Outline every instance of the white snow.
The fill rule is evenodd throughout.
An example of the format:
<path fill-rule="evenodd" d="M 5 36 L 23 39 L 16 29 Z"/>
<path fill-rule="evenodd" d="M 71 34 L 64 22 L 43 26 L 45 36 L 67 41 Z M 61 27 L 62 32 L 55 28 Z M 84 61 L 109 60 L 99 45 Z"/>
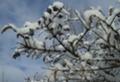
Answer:
<path fill-rule="evenodd" d="M 44 49 L 44 42 L 39 40 L 34 37 L 28 36 L 28 39 L 26 39 L 27 43 L 30 47 L 40 49 Z"/>
<path fill-rule="evenodd" d="M 55 1 L 53 4 L 53 7 L 58 7 L 56 8 L 61 9 L 62 8 L 61 12 L 67 15 L 71 15 L 70 14 L 64 7 L 64 4 L 63 3 L 59 1 Z"/>
<path fill-rule="evenodd" d="M 64 31 L 65 30 L 69 30 L 70 28 L 71 27 L 67 24 L 63 26 Z"/>
<path fill-rule="evenodd" d="M 56 48 L 57 50 L 61 50 L 61 51 L 65 50 L 63 46 L 62 45 L 58 45 Z"/>
<path fill-rule="evenodd" d="M 52 17 L 51 16 L 48 12 L 44 12 L 44 17 L 48 19 Z"/>
<path fill-rule="evenodd" d="M 66 46 L 68 46 L 68 40 L 63 40 L 63 44 Z"/>
<path fill-rule="evenodd" d="M 55 64 L 55 66 L 54 64 L 55 68 L 59 69 L 63 69 L 63 66 L 59 63 Z"/>
<path fill-rule="evenodd" d="M 73 42 L 78 39 L 78 36 L 73 34 L 74 35 L 70 35 L 68 39 L 68 42 L 71 42 L 69 43 Z"/>
<path fill-rule="evenodd" d="M 22 26 L 27 27 L 31 25 L 31 22 L 30 21 L 26 21 L 24 25 Z"/>
<path fill-rule="evenodd" d="M 83 18 L 79 11 L 76 10 L 76 16 L 75 20 L 79 19 L 82 24 L 86 27 L 85 29 L 89 28 L 88 24 L 90 24 L 92 19 L 91 17 L 95 17 L 95 21 L 97 22 L 92 22 L 94 23 L 98 23 L 95 28 L 89 29 L 92 33 L 87 37 L 87 36 L 82 38 L 83 41 L 81 42 L 77 42 L 81 39 L 79 38 L 84 35 L 84 30 L 81 30 L 78 35 L 78 33 L 74 33 L 74 29 L 73 31 L 64 31 L 70 29 L 71 22 L 71 20 L 69 24 L 69 19 L 67 22 L 67 20 L 69 13 L 64 7 L 64 5 L 62 2 L 56 1 L 53 4 L 48 7 L 49 8 L 52 10 L 52 14 L 51 15 L 48 11 L 44 12 L 44 16 L 43 19 L 41 16 L 40 20 L 39 18 L 40 24 L 37 22 L 31 22 L 27 21 L 22 28 L 17 28 L 15 25 L 11 24 L 5 26 L 2 30 L 2 32 L 4 32 L 9 29 L 11 29 L 17 33 L 17 34 L 21 34 L 27 37 L 27 36 L 29 37 L 24 39 L 22 43 L 25 44 L 25 42 L 24 40 L 26 40 L 29 47 L 32 47 L 26 49 L 32 51 L 32 48 L 33 48 L 33 52 L 37 52 L 38 53 L 46 48 L 51 50 L 52 49 L 59 50 L 63 51 L 64 50 L 68 52 L 62 53 L 62 54 L 54 52 L 50 53 L 48 52 L 42 53 L 45 57 L 45 61 L 43 62 L 49 63 L 48 68 L 51 72 L 52 69 L 52 72 L 56 70 L 69 70 L 67 71 L 57 71 L 60 73 L 56 75 L 57 79 L 57 80 L 61 82 L 61 79 L 66 79 L 66 77 L 64 77 L 63 72 L 66 76 L 68 73 L 68 77 L 70 76 L 75 79 L 75 78 L 84 79 L 89 79 L 89 80 L 93 79 L 92 77 L 98 73 L 94 69 L 99 69 L 98 67 L 106 66 L 110 66 L 110 64 L 104 64 L 104 60 L 103 62 L 102 59 L 108 57 L 105 54 L 109 53 L 109 50 L 101 49 L 100 45 L 101 43 L 106 44 L 107 42 L 112 45 L 119 49 L 120 48 L 118 44 L 119 41 L 115 40 L 115 35 L 117 34 L 109 29 L 110 28 L 106 25 L 105 20 L 109 25 L 110 24 L 114 18 L 120 11 L 119 9 L 113 9 L 113 12 L 110 13 L 112 13 L 106 20 L 106 18 L 102 13 L 100 9 L 94 8 L 88 10 L 84 12 L 84 20 Z M 41 36 L 39 40 L 38 38 L 40 37 L 38 35 L 36 39 L 34 36 L 30 36 L 29 33 L 30 33 L 32 29 L 33 31 L 38 30 L 42 27 L 39 27 L 44 23 L 49 22 L 49 18 L 50 19 L 53 21 L 49 24 L 49 28 L 50 28 L 52 33 L 51 34 L 49 33 L 48 28 L 44 29 L 42 29 L 43 35 L 48 38 L 49 39 L 43 39 L 41 38 L 45 38 Z M 54 14 L 58 12 L 57 11 L 53 12 L 53 8 L 54 8 L 57 7 L 56 10 L 62 8 L 62 10 L 53 20 L 52 18 Z M 21 48 L 21 45 L 14 51 L 18 52 L 22 52 L 27 48 Z M 113 48 L 110 48 L 111 52 L 110 51 L 111 54 L 115 52 L 115 54 L 119 54 L 119 52 Z M 81 59 L 74 57 L 74 60 L 73 57 L 70 55 L 74 54 L 74 53 L 79 56 L 80 56 Z M 104 75 L 107 77 L 112 79 L 111 75 L 103 74 Z M 90 49 L 88 50 L 82 47 L 90 47 L 88 46 L 92 45 Z M 56 73 L 53 73 L 49 74 L 49 76 L 54 78 L 54 74 Z M 60 36 L 56 34 L 61 32 L 64 34 Z M 94 34 L 94 32 L 98 33 L 101 37 L 98 36 Z M 92 60 L 91 62 L 94 64 L 89 64 L 88 60 Z M 78 74 L 76 70 L 80 70 L 79 73 L 81 75 L 76 75 Z M 98 19 L 104 20 L 104 21 L 96 21 L 97 18 Z M 52 34 L 53 33 L 57 35 L 55 36 L 57 37 L 53 37 Z M 59 44 L 60 43 L 59 40 L 62 41 L 63 45 Z M 119 57 L 119 55 L 116 55 L 115 58 Z M 91 70 L 89 71 L 81 71 L 83 70 Z M 40 81 L 46 82 L 44 79 Z M 95 41 L 94 45 L 90 43 L 94 42 Z M 99 60 L 96 64 L 96 60 L 99 59 Z M 109 32 L 110 34 L 109 39 L 108 36 Z M 105 27 L 105 29 L 107 32 L 104 31 L 104 29 Z M 105 42 L 103 39 L 103 38 L 106 40 Z M 113 56 L 109 57 L 107 58 L 113 58 L 111 57 Z M 44 20 L 44 17 L 45 17 L 46 20 Z M 29 54 L 32 55 L 33 55 L 33 53 Z M 48 33 L 46 34 L 44 35 L 44 33 Z M 59 41 L 56 42 L 56 39 L 57 40 Z M 65 47 L 66 48 L 68 49 L 65 50 Z M 32 82 L 36 82 L 38 81 L 34 81 Z M 92 70 L 93 69 L 93 72 L 91 72 Z M 112 22 L 115 23 L 115 21 Z M 116 27 L 116 25 L 113 26 Z M 38 34 L 36 33 L 35 33 L 36 35 Z M 55 48 L 52 47 L 55 46 Z M 102 26 L 104 27 L 103 29 Z M 54 41 L 52 40 L 55 39 Z M 77 45 L 75 44 L 78 43 Z M 49 81 L 52 82 L 54 81 Z M 96 40 L 97 38 L 97 42 Z M 55 40 L 55 44 L 54 43 Z M 94 63 L 95 61 L 95 65 Z"/>
<path fill-rule="evenodd" d="M 64 61 L 67 65 L 68 66 L 71 68 L 73 67 L 73 65 L 69 60 L 65 59 L 64 60 Z"/>
<path fill-rule="evenodd" d="M 86 52 L 86 53 L 81 55 L 81 58 L 84 59 L 93 59 L 92 54 L 88 52 Z"/>
<path fill-rule="evenodd" d="M 26 50 L 23 48 L 17 48 L 16 47 L 15 52 L 18 52 L 20 53 Z"/>
<path fill-rule="evenodd" d="M 84 13 L 84 19 L 86 20 L 87 24 L 90 24 L 91 22 L 91 18 L 89 17 L 93 16 L 97 17 L 102 20 L 105 20 L 106 19 L 104 15 L 97 9 L 89 9 L 91 10 L 86 10 Z"/>
<path fill-rule="evenodd" d="M 84 42 L 85 45 L 89 45 L 90 43 L 90 41 L 84 41 Z"/>
<path fill-rule="evenodd" d="M 58 24 L 64 25 L 66 20 L 67 20 L 66 16 L 62 13 L 60 13 L 57 15 L 58 16 L 54 18 L 53 21 L 54 22 Z M 63 18 L 59 18 L 60 14 L 62 17 Z"/>
<path fill-rule="evenodd" d="M 63 3 L 59 1 L 55 1 L 53 4 L 53 6 L 57 7 L 58 9 L 63 8 L 64 4 Z"/>
<path fill-rule="evenodd" d="M 41 22 L 41 25 L 44 21 L 45 20 L 41 17 L 40 19 L 39 17 L 39 21 Z"/>
<path fill-rule="evenodd" d="M 49 28 L 55 30 L 53 29 L 57 28 L 58 24 L 55 22 L 51 23 L 51 25 L 50 23 Z"/>
<path fill-rule="evenodd" d="M 33 22 L 29 23 L 29 24 L 27 28 L 29 29 L 36 30 L 40 29 L 40 27 L 38 23 L 36 22 Z"/>
<path fill-rule="evenodd" d="M 51 4 L 50 6 L 49 4 L 48 8 L 52 10 L 53 9 Z"/>
<path fill-rule="evenodd" d="M 31 38 L 30 42 L 32 46 L 33 44 L 32 48 L 33 47 L 40 49 L 44 49 L 44 42 L 41 41 L 34 38 L 33 41 Z"/>

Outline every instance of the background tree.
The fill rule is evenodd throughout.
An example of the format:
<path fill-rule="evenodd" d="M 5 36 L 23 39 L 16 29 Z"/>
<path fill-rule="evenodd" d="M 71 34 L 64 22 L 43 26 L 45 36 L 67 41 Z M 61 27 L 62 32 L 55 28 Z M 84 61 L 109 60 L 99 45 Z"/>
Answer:
<path fill-rule="evenodd" d="M 77 9 L 73 10 L 65 8 L 64 4 L 62 2 L 56 1 L 53 4 L 49 5 L 45 12 L 44 12 L 42 17 L 38 20 L 34 22 L 26 22 L 21 28 L 17 28 L 14 24 L 10 24 L 6 25 L 2 28 L 1 33 L 3 33 L 9 29 L 11 29 L 15 32 L 18 39 L 18 43 L 16 48 L 13 54 L 13 58 L 15 59 L 20 56 L 23 55 L 37 59 L 41 57 L 46 65 L 47 65 L 47 68 L 43 68 L 49 70 L 47 75 L 45 78 L 47 77 L 46 81 L 49 82 L 77 82 L 81 81 L 92 82 L 100 81 L 107 82 L 118 82 L 120 81 L 119 76 L 119 71 L 120 61 L 119 57 L 120 51 L 120 37 L 119 24 L 120 10 L 119 8 L 115 8 L 113 7 L 109 8 L 109 13 L 106 17 L 102 11 L 102 9 L 92 7 L 86 10 L 81 14 Z M 75 31 L 74 29 L 79 29 L 78 26 L 80 26 L 80 31 L 76 32 Z"/>

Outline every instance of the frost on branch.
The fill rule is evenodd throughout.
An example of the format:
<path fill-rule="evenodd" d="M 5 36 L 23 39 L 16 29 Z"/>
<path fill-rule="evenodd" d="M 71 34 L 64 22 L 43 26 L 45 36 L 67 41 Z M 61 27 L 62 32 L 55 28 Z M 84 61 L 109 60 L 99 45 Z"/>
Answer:
<path fill-rule="evenodd" d="M 32 36 L 33 35 L 35 30 L 39 29 L 41 27 L 37 24 L 39 23 L 36 23 L 26 22 L 22 28 L 18 28 L 13 24 L 9 24 L 4 26 L 2 29 L 1 33 L 3 33 L 9 29 L 11 29 L 18 34 L 17 35 L 17 36 L 22 35 L 31 35 Z"/>
<path fill-rule="evenodd" d="M 53 4 L 49 5 L 45 12 L 43 12 L 43 16 L 36 21 L 34 22 L 27 22 L 20 28 L 12 24 L 5 25 L 1 30 L 1 34 L 5 32 L 9 29 L 11 29 L 15 32 L 17 37 L 18 43 L 14 52 L 13 53 L 13 58 L 16 59 L 21 55 L 25 55 L 26 57 L 30 57 L 34 59 L 42 58 L 45 64 L 47 64 L 46 70 L 48 70 L 47 78 L 46 82 L 73 82 L 77 81 L 78 82 L 82 82 L 86 81 L 95 82 L 99 80 L 101 82 L 119 82 L 120 68 L 119 70 L 120 64 L 120 28 L 119 26 L 120 12 L 119 8 L 111 8 L 110 7 L 108 16 L 105 16 L 101 9 L 95 8 L 91 8 L 81 13 L 77 10 L 71 11 L 66 9 L 64 4 L 62 2 L 56 1 Z M 79 28 L 83 30 L 78 33 L 76 33 L 74 29 L 77 27 L 81 27 Z M 80 26 L 73 24 L 79 21 L 80 22 Z"/>
<path fill-rule="evenodd" d="M 89 10 L 86 10 L 84 13 L 84 19 L 86 20 L 87 24 L 91 24 L 92 22 L 92 17 L 96 17 L 101 20 L 105 20 L 106 19 L 104 15 L 103 14 L 100 9 L 97 9 L 93 8 Z"/>

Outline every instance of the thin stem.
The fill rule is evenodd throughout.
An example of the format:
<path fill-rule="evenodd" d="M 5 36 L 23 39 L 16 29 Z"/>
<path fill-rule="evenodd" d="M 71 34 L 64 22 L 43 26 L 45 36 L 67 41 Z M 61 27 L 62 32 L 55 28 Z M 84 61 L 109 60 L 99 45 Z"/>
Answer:
<path fill-rule="evenodd" d="M 85 30 L 86 29 L 90 28 L 85 21 L 80 14 L 81 13 L 76 10 L 75 13 L 78 18 L 78 20 L 85 26 Z"/>
<path fill-rule="evenodd" d="M 76 45 L 81 41 L 88 32 L 90 29 L 86 29 L 82 36 L 80 37 L 76 43 Z"/>

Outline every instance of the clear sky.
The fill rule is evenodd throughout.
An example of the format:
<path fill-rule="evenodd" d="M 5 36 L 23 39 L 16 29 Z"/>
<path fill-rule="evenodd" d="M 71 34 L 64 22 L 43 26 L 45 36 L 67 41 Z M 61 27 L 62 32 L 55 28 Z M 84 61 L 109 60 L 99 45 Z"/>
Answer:
<path fill-rule="evenodd" d="M 36 72 L 43 72 L 42 68 L 41 67 L 45 65 L 42 63 L 42 59 L 36 60 L 30 59 L 32 58 L 21 57 L 16 60 L 12 59 L 11 57 L 13 50 L 14 52 L 15 45 L 17 41 L 16 42 L 16 37 L 14 33 L 15 32 L 9 31 L 8 33 L 4 33 L 2 36 L 0 33 L 0 82 L 2 82 L 2 77 L 3 71 L 5 72 L 4 75 L 6 80 L 8 80 L 8 82 L 21 82 L 24 80 L 24 76 L 26 76 L 30 75 L 30 76 Z M 0 28 L 4 25 L 10 23 L 12 23 L 20 27 L 21 26 L 26 22 L 24 21 L 34 21 L 38 19 L 42 16 L 43 12 L 44 11 L 45 11 L 48 5 L 52 3 L 52 0 L 0 0 Z M 116 2 L 118 0 L 59 0 L 62 1 L 69 7 L 76 8 L 81 11 L 86 9 L 90 7 L 90 6 L 94 6 L 96 7 L 101 6 L 102 9 L 106 12 L 108 11 L 108 7 L 112 5 L 115 6 L 116 6 L 120 5 L 120 4 Z"/>

